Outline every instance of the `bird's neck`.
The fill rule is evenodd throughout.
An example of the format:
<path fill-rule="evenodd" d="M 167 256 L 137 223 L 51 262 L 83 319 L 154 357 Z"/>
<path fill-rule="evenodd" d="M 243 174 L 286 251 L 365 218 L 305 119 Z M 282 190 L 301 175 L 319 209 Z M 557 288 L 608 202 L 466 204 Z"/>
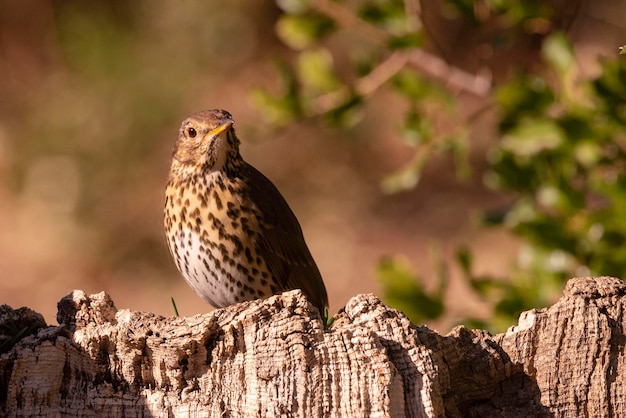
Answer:
<path fill-rule="evenodd" d="M 194 183 L 207 181 L 210 183 L 217 181 L 222 182 L 230 180 L 235 180 L 241 178 L 241 172 L 244 165 L 246 164 L 237 153 L 234 158 L 227 158 L 225 164 L 220 167 L 211 166 L 208 162 L 198 165 L 174 164 L 171 169 L 168 183 L 176 184 L 185 183 Z"/>

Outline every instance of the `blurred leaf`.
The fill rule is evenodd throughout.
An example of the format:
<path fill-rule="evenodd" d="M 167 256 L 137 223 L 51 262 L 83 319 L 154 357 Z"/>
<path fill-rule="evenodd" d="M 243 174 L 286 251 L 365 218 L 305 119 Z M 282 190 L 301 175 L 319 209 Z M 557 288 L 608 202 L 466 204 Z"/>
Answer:
<path fill-rule="evenodd" d="M 519 76 L 512 81 L 507 83 L 498 88 L 495 93 L 496 102 L 503 108 L 503 114 L 499 123 L 500 131 L 506 131 L 522 119 L 529 116 L 543 116 L 548 106 L 553 103 L 555 98 L 552 90 L 547 86 L 545 81 L 537 76 Z"/>
<path fill-rule="evenodd" d="M 409 110 L 405 116 L 404 123 L 402 129 L 402 136 L 408 144 L 414 146 L 419 145 L 431 139 L 433 127 L 431 121 L 416 110 Z"/>
<path fill-rule="evenodd" d="M 463 130 L 458 130 L 456 133 L 442 140 L 443 145 L 440 152 L 447 153 L 451 153 L 454 158 L 454 164 L 456 176 L 460 180 L 470 180 L 472 173 L 472 168 L 469 159 L 469 143 L 467 133 Z"/>
<path fill-rule="evenodd" d="M 501 143 L 502 149 L 523 157 L 531 157 L 542 151 L 556 148 L 564 142 L 564 136 L 560 127 L 551 120 L 546 119 L 544 120 L 536 120 L 527 122 L 520 125 L 509 132 L 503 139 Z"/>
<path fill-rule="evenodd" d="M 314 94 L 317 94 L 338 89 L 341 84 L 334 74 L 332 57 L 329 51 L 324 48 L 317 48 L 303 51 L 298 56 L 297 67 L 299 78 L 304 87 Z"/>
<path fill-rule="evenodd" d="M 252 90 L 250 96 L 250 100 L 258 107 L 262 110 L 262 114 L 266 122 L 275 126 L 283 126 L 292 121 L 303 114 L 300 96 L 300 89 L 291 69 L 285 62 L 280 60 L 275 62 L 276 67 L 281 83 L 281 89 L 276 93 L 270 93 L 264 88 L 258 87 Z"/>
<path fill-rule="evenodd" d="M 475 329 L 488 330 L 493 326 L 490 322 L 476 318 L 466 318 L 463 322 L 464 326 L 470 329 Z"/>
<path fill-rule="evenodd" d="M 425 79 L 415 71 L 410 69 L 405 68 L 399 72 L 392 78 L 391 83 L 395 90 L 410 99 L 417 101 L 412 104 L 414 109 L 420 105 L 419 100 L 426 100 L 435 101 L 439 103 L 448 104 L 452 102 L 449 92 L 444 91 L 440 86 Z"/>
<path fill-rule="evenodd" d="M 334 22 L 324 16 L 315 14 L 301 15 L 291 15 L 287 14 L 280 17 L 276 25 L 276 31 L 278 36 L 285 44 L 294 49 L 301 50 L 312 46 L 317 42 L 332 32 L 335 28 Z"/>
<path fill-rule="evenodd" d="M 558 32 L 550 35 L 544 42 L 542 51 L 544 58 L 554 69 L 562 74 L 564 74 L 572 70 L 572 69 L 575 64 L 575 57 L 570 43 L 565 34 Z"/>
<path fill-rule="evenodd" d="M 329 121 L 335 126 L 349 127 L 357 124 L 363 118 L 363 100 L 359 95 L 352 93 L 345 101 L 335 108 L 330 110 L 326 116 Z"/>
<path fill-rule="evenodd" d="M 391 37 L 388 41 L 389 49 L 406 49 L 417 48 L 421 46 L 424 41 L 422 32 L 415 32 L 413 33 Z"/>
<path fill-rule="evenodd" d="M 507 318 L 507 322 L 511 321 L 511 319 L 518 317 L 521 312 L 528 308 L 528 306 L 522 294 L 519 293 L 515 287 L 509 287 L 509 294 L 500 300 L 495 306 L 495 313 L 500 316 L 504 316 Z"/>
<path fill-rule="evenodd" d="M 469 248 L 465 246 L 460 246 L 462 247 L 457 248 L 456 255 L 456 259 L 463 272 L 466 276 L 470 276 L 473 262 L 473 256 Z"/>
<path fill-rule="evenodd" d="M 387 175 L 383 180 L 381 184 L 382 190 L 386 193 L 391 194 L 412 189 L 416 186 L 420 179 L 421 173 L 421 168 L 419 164 L 409 164 L 408 166 L 394 173 Z"/>
<path fill-rule="evenodd" d="M 423 290 L 420 284 L 420 280 L 413 272 L 409 264 L 404 260 L 396 258 L 387 258 L 380 261 L 378 268 L 378 276 L 383 286 L 386 303 L 395 308 L 401 311 L 411 319 L 414 323 L 418 323 L 426 319 L 435 319 L 439 317 L 443 314 L 444 308 L 441 295 L 431 296 L 427 295 Z"/>
<path fill-rule="evenodd" d="M 488 227 L 498 226 L 502 225 L 508 213 L 508 209 L 503 208 L 501 209 L 495 209 L 487 210 L 483 212 L 480 221 L 483 226 Z"/>
<path fill-rule="evenodd" d="M 404 2 L 399 0 L 387 0 L 385 1 L 365 1 L 358 11 L 358 16 L 367 21 L 370 22 L 383 29 L 391 35 L 400 37 L 407 35 L 407 31 L 414 28 L 411 27 L 410 20 L 407 16 Z"/>
<path fill-rule="evenodd" d="M 447 0 L 446 3 L 451 6 L 457 11 L 471 23 L 475 25 L 479 23 L 479 20 L 475 14 L 475 4 L 474 0 Z"/>

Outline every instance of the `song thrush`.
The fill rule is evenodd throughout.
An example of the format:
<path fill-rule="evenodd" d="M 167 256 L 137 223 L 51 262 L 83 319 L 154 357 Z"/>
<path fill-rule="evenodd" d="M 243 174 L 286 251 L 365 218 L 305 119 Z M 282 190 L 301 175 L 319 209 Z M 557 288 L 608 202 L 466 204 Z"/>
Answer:
<path fill-rule="evenodd" d="M 318 308 L 323 317 L 328 304 L 327 294 L 322 278 L 306 244 L 298 221 L 283 197 L 270 180 L 242 159 L 231 115 L 223 110 L 209 110 L 194 114 L 183 122 L 174 148 L 171 168 L 166 188 L 165 213 L 164 221 L 168 245 L 177 267 L 187 282 L 201 298 L 216 307 L 223 307 L 243 301 L 266 297 L 293 289 L 302 289 L 312 304 Z"/>

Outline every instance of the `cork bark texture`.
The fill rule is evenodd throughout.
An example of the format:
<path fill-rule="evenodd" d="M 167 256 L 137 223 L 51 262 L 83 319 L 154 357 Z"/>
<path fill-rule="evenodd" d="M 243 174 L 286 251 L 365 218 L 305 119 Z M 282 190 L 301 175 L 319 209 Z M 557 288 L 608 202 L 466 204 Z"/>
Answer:
<path fill-rule="evenodd" d="M 615 278 L 576 278 L 569 281 L 561 299 L 551 307 L 522 313 L 518 325 L 495 337 L 484 331 L 458 327 L 443 336 L 425 327 L 415 326 L 397 310 L 386 307 L 373 295 L 356 295 L 337 316 L 331 329 L 324 330 L 319 314 L 298 290 L 266 299 L 242 304 L 191 317 L 162 317 L 147 313 L 116 309 L 110 297 L 104 293 L 89 296 L 78 290 L 59 301 L 58 326 L 45 326 L 42 316 L 26 308 L 14 310 L 5 305 L 0 308 L 0 412 L 1 416 L 162 417 L 414 417 L 626 416 L 624 312 L 625 283 Z"/>

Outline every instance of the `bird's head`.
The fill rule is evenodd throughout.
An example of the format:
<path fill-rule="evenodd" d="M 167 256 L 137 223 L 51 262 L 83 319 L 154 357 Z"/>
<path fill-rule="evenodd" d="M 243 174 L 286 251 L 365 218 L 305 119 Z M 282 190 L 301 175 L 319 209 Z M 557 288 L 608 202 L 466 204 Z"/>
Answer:
<path fill-rule="evenodd" d="M 235 135 L 232 116 L 227 111 L 216 109 L 198 112 L 183 121 L 173 151 L 172 174 L 183 177 L 200 173 L 206 173 L 237 168 L 240 159 L 239 150 L 239 141 Z"/>

